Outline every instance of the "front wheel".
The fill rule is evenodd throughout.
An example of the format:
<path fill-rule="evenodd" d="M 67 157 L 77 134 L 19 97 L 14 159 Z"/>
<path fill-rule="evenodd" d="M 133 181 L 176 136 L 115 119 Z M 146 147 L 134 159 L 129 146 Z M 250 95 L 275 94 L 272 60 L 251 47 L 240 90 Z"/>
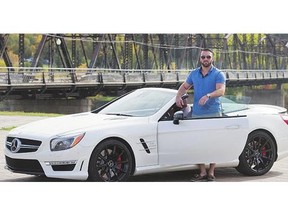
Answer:
<path fill-rule="evenodd" d="M 121 142 L 112 138 L 111 140 L 107 140 L 101 143 L 96 147 L 91 156 L 89 164 L 89 179 L 93 181 L 126 181 L 130 177 L 132 170 L 132 157 L 130 152 L 128 148 Z"/>
<path fill-rule="evenodd" d="M 276 158 L 276 144 L 274 140 L 270 135 L 263 131 L 256 131 L 251 133 L 248 137 L 247 142 L 244 149 L 239 158 L 239 164 L 236 168 L 239 172 L 245 175 L 254 176 L 258 176 L 263 175 L 269 171 L 272 167 Z"/>

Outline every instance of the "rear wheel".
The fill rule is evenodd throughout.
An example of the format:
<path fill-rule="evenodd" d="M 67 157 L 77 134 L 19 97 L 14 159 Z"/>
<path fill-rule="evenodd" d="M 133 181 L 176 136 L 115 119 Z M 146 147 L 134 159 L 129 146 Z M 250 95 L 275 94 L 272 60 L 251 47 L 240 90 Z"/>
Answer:
<path fill-rule="evenodd" d="M 96 147 L 91 156 L 89 164 L 89 179 L 93 181 L 126 181 L 130 177 L 132 170 L 132 157 L 130 152 L 128 148 L 121 142 L 119 140 L 111 139 L 112 140 L 107 140 L 101 143 Z"/>
<path fill-rule="evenodd" d="M 256 131 L 251 133 L 248 137 L 246 145 L 242 153 L 239 158 L 239 164 L 236 168 L 239 172 L 245 175 L 254 176 L 258 176 L 263 175 L 269 171 L 272 167 L 276 158 L 276 144 L 274 140 L 270 135 L 263 131 Z"/>

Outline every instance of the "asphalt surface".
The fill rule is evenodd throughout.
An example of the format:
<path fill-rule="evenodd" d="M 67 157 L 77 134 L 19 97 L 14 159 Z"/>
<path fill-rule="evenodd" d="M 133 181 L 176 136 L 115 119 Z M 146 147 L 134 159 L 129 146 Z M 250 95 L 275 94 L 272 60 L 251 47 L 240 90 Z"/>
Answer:
<path fill-rule="evenodd" d="M 44 177 L 31 176 L 31 175 L 13 173 L 5 169 L 5 160 L 4 151 L 6 135 L 8 134 L 8 131 L 2 129 L 5 128 L 18 126 L 45 118 L 45 117 L 12 116 L 11 116 L 0 116 L 0 139 L 2 146 L 0 149 L 0 182 L 66 182 L 64 181 L 74 182 L 69 180 L 56 179 L 52 179 Z M 266 174 L 262 176 L 253 177 L 245 176 L 239 173 L 233 168 L 216 168 L 216 182 L 288 182 L 288 157 L 279 161 L 275 162 L 271 170 Z M 195 169 L 194 171 L 188 171 L 174 172 L 153 174 L 137 176 L 131 177 L 129 181 L 132 182 L 189 182 L 190 178 L 195 173 Z"/>

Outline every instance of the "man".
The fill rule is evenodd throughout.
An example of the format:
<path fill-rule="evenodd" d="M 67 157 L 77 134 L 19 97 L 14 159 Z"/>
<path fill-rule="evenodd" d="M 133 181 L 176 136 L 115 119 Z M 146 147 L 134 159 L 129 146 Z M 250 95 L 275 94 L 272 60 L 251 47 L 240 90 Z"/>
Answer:
<path fill-rule="evenodd" d="M 178 92 L 176 98 L 176 105 L 181 108 L 185 105 L 181 97 L 184 94 L 193 86 L 194 90 L 194 100 L 193 104 L 192 117 L 196 118 L 203 117 L 218 117 L 222 115 L 220 97 L 224 95 L 226 86 L 225 85 L 226 79 L 224 73 L 222 72 L 213 65 L 213 51 L 210 49 L 203 49 L 200 55 L 200 59 L 201 67 L 195 69 L 190 72 L 185 82 L 179 87 Z M 216 164 L 214 163 L 210 163 L 208 174 L 206 170 L 205 164 L 199 164 L 200 173 L 194 176 L 190 181 L 198 181 L 207 179 L 209 181 L 214 181 L 215 177 L 214 173 Z"/>

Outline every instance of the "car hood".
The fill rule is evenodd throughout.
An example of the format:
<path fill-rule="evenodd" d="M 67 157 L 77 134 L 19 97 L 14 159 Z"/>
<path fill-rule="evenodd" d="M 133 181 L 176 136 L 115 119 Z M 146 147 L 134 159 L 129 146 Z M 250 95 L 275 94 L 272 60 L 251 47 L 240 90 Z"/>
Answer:
<path fill-rule="evenodd" d="M 63 116 L 59 117 L 48 118 L 43 120 L 36 121 L 13 129 L 10 133 L 13 134 L 39 134 L 49 136 L 60 135 L 67 132 L 72 133 L 75 131 L 80 131 L 80 130 L 84 131 L 90 129 L 93 127 L 103 127 L 110 124 L 114 124 L 119 121 L 121 122 L 128 119 L 132 119 L 133 117 L 111 115 L 95 114 L 88 112 L 87 113 L 83 113 Z"/>

